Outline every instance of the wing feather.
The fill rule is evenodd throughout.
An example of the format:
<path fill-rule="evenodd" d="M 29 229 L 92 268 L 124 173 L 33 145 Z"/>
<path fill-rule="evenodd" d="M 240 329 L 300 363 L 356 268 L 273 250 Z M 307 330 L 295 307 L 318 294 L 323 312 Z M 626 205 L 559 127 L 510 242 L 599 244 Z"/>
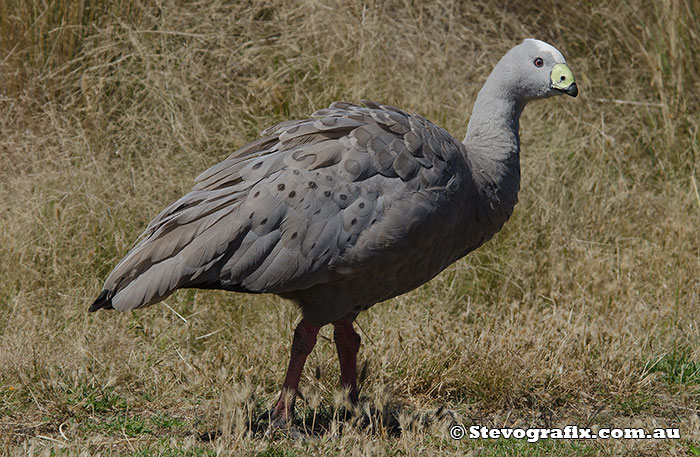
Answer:
<path fill-rule="evenodd" d="M 363 106 L 337 101 L 326 109 L 317 111 L 311 119 L 286 121 L 265 130 L 262 138 L 248 144 L 198 176 L 193 190 L 161 212 L 148 226 L 137 243 L 107 278 L 100 303 L 110 303 L 117 309 L 130 309 L 155 303 L 181 287 L 216 287 L 243 291 L 286 293 L 338 280 L 339 267 L 346 259 L 372 255 L 381 257 L 383 250 L 400 242 L 412 228 L 404 216 L 409 212 L 424 217 L 423 208 L 429 206 L 419 194 L 443 188 L 450 177 L 450 162 L 462 159 L 462 145 L 422 117 L 405 113 L 397 108 L 366 101 Z M 414 201 L 415 208 L 405 205 Z"/>

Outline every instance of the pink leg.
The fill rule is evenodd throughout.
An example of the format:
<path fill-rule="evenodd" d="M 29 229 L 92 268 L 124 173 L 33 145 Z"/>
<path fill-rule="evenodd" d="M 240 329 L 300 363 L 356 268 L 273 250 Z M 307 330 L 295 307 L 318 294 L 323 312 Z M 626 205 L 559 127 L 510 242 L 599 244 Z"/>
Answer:
<path fill-rule="evenodd" d="M 345 317 L 334 322 L 334 338 L 339 358 L 341 378 L 341 387 L 345 388 L 349 388 L 349 398 L 354 405 L 358 400 L 357 375 L 356 363 L 357 361 L 357 355 L 360 345 L 360 337 L 355 331 L 353 327 L 353 318 Z"/>
<path fill-rule="evenodd" d="M 273 418 L 281 420 L 285 422 L 293 417 L 294 404 L 296 397 L 302 371 L 307 357 L 310 353 L 315 345 L 318 332 L 320 327 L 307 323 L 303 318 L 295 329 L 292 344 L 290 361 L 285 379 L 283 383 L 281 395 L 272 413 Z"/>

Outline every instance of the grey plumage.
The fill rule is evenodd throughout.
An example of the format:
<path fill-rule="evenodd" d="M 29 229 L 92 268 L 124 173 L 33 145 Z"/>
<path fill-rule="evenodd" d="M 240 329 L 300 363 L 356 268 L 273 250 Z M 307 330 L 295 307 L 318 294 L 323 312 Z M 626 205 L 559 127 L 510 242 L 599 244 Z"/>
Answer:
<path fill-rule="evenodd" d="M 529 74 L 518 73 L 515 57 L 529 65 L 536 54 L 546 60 L 549 68 L 564 61 L 559 53 L 534 40 L 526 40 L 503 58 L 479 95 L 464 143 L 418 114 L 411 114 L 394 107 L 365 101 L 363 106 L 340 101 L 314 113 L 310 119 L 286 121 L 265 130 L 261 137 L 199 175 L 192 191 L 162 211 L 147 227 L 139 241 L 112 271 L 91 310 L 111 307 L 123 311 L 157 303 L 179 288 L 214 288 L 253 293 L 275 293 L 298 302 L 305 319 L 315 325 L 330 323 L 424 284 L 453 262 L 489 240 L 507 220 L 516 204 L 520 178 L 518 120 L 526 102 L 576 88 L 552 86 L 548 73 L 546 90 L 532 85 Z"/>
<path fill-rule="evenodd" d="M 113 307 L 123 311 L 159 302 L 178 287 L 220 287 L 225 289 L 279 293 L 304 303 L 320 292 L 314 288 L 330 285 L 335 289 L 357 281 L 349 279 L 371 268 L 387 269 L 381 254 L 406 249 L 406 241 L 417 234 L 416 241 L 428 242 L 437 235 L 448 236 L 440 230 L 432 235 L 419 231 L 439 229 L 445 218 L 456 219 L 449 196 L 459 189 L 459 177 L 466 171 L 463 145 L 424 118 L 368 101 L 364 107 L 340 102 L 314 114 L 312 119 L 286 122 L 266 131 L 265 137 L 237 152 L 198 176 L 194 190 L 167 208 L 150 223 L 138 243 L 108 277 L 104 286 Z M 400 284 L 387 284 L 354 300 L 349 295 L 337 310 L 318 311 L 306 316 L 319 323 L 394 295 Z M 431 271 L 411 280 L 410 284 L 424 282 L 445 267 L 456 255 L 445 250 Z M 430 220 L 431 215 L 440 219 L 438 225 Z M 422 256 L 413 250 L 403 255 Z M 431 137 L 434 145 L 441 150 L 431 150 Z"/>
<path fill-rule="evenodd" d="M 463 143 L 420 115 L 368 101 L 362 106 L 340 101 L 314 113 L 310 119 L 285 121 L 262 132 L 262 136 L 199 175 L 192 191 L 162 211 L 148 226 L 138 242 L 108 276 L 104 288 L 89 310 L 116 308 L 123 311 L 157 303 L 179 288 L 213 288 L 252 293 L 274 293 L 296 301 L 304 315 L 294 332 L 290 359 L 281 394 L 270 416 L 279 422 L 291 419 L 303 365 L 314 346 L 320 326 L 333 322 L 341 382 L 353 403 L 358 401 L 356 360 L 361 340 L 351 325 L 358 313 L 374 304 L 416 288 L 438 274 L 444 268 L 490 239 L 510 216 L 517 201 L 520 179 L 519 154 L 519 117 L 528 101 L 564 93 L 575 97 L 578 89 L 562 55 L 552 46 L 537 40 L 526 40 L 503 56 L 479 92 Z"/>

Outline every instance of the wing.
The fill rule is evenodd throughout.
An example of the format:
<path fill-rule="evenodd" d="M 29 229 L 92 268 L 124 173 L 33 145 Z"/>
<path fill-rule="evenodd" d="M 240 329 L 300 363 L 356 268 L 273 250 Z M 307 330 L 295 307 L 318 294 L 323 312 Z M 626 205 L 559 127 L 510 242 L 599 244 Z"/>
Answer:
<path fill-rule="evenodd" d="M 348 259 L 350 253 L 368 249 L 366 234 L 373 232 L 372 255 L 381 255 L 382 247 L 400 243 L 408 229 L 395 211 L 413 199 L 430 202 L 430 195 L 445 187 L 463 161 L 462 145 L 443 130 L 418 115 L 411 115 L 393 107 L 367 102 L 362 106 L 339 102 L 313 114 L 311 119 L 284 122 L 264 131 L 262 138 L 245 146 L 198 177 L 194 189 L 162 212 L 151 222 L 134 247 L 107 278 L 100 304 L 124 310 L 155 303 L 181 287 L 219 288 L 238 291 L 284 293 L 334 281 L 339 273 L 334 268 L 339 259 Z"/>

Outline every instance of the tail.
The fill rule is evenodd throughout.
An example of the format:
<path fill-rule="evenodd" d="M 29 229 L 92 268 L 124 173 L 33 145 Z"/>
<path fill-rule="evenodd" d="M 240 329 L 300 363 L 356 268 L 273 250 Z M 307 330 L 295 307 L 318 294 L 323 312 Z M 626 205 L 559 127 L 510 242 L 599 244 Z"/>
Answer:
<path fill-rule="evenodd" d="M 247 217 L 240 221 L 237 210 L 247 189 L 240 186 L 249 185 L 244 182 L 223 188 L 195 190 L 187 194 L 166 208 L 153 220 L 139 237 L 138 241 L 105 279 L 103 290 L 89 308 L 91 312 L 101 309 L 113 309 L 124 311 L 145 307 L 161 301 L 180 288 L 193 287 L 218 281 L 221 268 L 241 244 L 250 224 Z M 215 184 L 224 179 L 226 168 L 216 175 Z M 235 183 L 243 180 L 234 176 Z"/>
<path fill-rule="evenodd" d="M 114 309 L 111 302 L 111 295 L 112 297 L 111 291 L 103 290 L 97 298 L 92 304 L 89 309 L 89 312 L 94 312 L 100 309 L 108 309 L 106 310 Z"/>

